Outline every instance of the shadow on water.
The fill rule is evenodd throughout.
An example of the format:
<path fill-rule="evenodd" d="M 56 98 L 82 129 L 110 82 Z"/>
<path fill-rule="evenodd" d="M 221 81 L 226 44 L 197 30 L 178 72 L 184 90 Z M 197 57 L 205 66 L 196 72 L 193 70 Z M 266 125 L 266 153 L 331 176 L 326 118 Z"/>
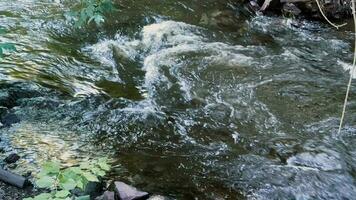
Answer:
<path fill-rule="evenodd" d="M 39 164 L 48 159 L 56 159 L 69 166 L 85 158 L 108 155 L 113 159 L 114 167 L 109 177 L 120 179 L 150 192 L 181 199 L 352 199 L 355 195 L 356 139 L 356 104 L 352 97 L 356 92 L 356 86 L 352 88 L 345 128 L 337 136 L 336 131 L 352 57 L 352 33 L 347 30 L 337 31 L 319 23 L 275 17 L 249 16 L 242 6 L 229 1 L 165 0 L 121 0 L 120 12 L 109 15 L 106 24 L 100 27 L 90 26 L 81 30 L 74 29 L 65 20 L 62 14 L 68 9 L 68 5 L 51 1 L 0 1 L 0 24 L 10 32 L 0 36 L 0 40 L 17 44 L 17 52 L 6 56 L 0 64 L 0 117 L 9 121 L 15 115 L 18 122 L 0 129 L 4 155 L 16 150 L 23 158 L 16 171 L 37 170 Z"/>

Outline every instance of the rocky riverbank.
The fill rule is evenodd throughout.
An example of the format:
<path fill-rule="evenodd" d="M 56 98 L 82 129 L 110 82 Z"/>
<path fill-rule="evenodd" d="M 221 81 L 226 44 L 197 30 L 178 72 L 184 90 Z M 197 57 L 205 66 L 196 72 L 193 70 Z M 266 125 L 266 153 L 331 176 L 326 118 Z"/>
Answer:
<path fill-rule="evenodd" d="M 331 19 L 343 20 L 351 17 L 351 0 L 290 0 L 250 0 L 248 3 L 251 8 L 256 11 L 262 12 L 267 14 L 274 13 L 281 14 L 285 16 L 298 16 L 315 19 L 323 19 L 322 13 L 320 11 L 318 4 L 319 2 L 320 7 L 325 15 L 326 16 Z"/>

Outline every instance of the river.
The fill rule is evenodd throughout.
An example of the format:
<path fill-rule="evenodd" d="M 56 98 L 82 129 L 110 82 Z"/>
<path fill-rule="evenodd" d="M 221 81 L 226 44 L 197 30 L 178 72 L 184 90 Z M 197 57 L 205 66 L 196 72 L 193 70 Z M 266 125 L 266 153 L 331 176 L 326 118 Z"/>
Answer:
<path fill-rule="evenodd" d="M 6 55 L 0 62 L 0 106 L 6 106 L 20 120 L 16 124 L 0 129 L 0 133 L 3 155 L 16 151 L 22 157 L 15 172 L 37 171 L 41 163 L 48 160 L 59 160 L 64 165 L 71 165 L 83 159 L 107 156 L 113 160 L 113 168 L 109 178 L 124 181 L 146 191 L 180 199 L 353 199 L 356 195 L 355 177 L 356 157 L 356 84 L 352 88 L 346 118 L 346 124 L 339 135 L 337 130 L 352 59 L 353 33 L 349 30 L 336 30 L 324 23 L 264 16 L 254 16 L 241 6 L 227 0 L 122 0 L 118 11 L 108 16 L 105 24 L 98 27 L 92 25 L 81 29 L 74 28 L 63 15 L 72 5 L 68 2 L 45 0 L 0 0 L 0 26 L 7 30 L 6 34 L 0 35 L 0 41 L 14 43 L 18 51 Z"/>

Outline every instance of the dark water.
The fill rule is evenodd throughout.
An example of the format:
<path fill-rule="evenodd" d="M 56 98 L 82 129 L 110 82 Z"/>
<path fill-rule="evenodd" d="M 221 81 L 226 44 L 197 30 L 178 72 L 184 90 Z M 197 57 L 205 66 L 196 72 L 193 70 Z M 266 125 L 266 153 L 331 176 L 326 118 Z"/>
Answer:
<path fill-rule="evenodd" d="M 5 155 L 12 151 L 18 152 L 23 158 L 17 171 L 36 170 L 43 161 L 51 159 L 59 160 L 65 165 L 71 165 L 86 157 L 108 156 L 114 160 L 112 176 L 152 193 L 156 193 L 180 199 L 355 199 L 356 137 L 356 84 L 352 88 L 345 126 L 339 135 L 337 131 L 352 55 L 352 33 L 347 30 L 336 30 L 317 22 L 250 15 L 242 6 L 226 0 L 184 0 L 122 0 L 119 12 L 108 16 L 106 24 L 100 27 L 90 26 L 81 30 L 74 29 L 62 15 L 72 4 L 57 1 L 19 0 L 9 1 L 1 0 L 0 5 L 0 25 L 8 30 L 7 34 L 0 36 L 0 40 L 16 43 L 17 52 L 10 54 L 0 61 L 0 105 L 7 107 L 21 120 L 18 124 L 0 129 Z"/>

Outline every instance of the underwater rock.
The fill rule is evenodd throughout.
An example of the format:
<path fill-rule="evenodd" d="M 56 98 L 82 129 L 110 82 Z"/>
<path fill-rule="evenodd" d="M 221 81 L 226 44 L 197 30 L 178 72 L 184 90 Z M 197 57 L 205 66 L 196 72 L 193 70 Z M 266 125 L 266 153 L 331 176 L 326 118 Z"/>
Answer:
<path fill-rule="evenodd" d="M 2 118 L 0 118 L 0 123 L 3 124 L 1 125 L 5 127 L 9 127 L 13 124 L 20 122 L 20 120 L 17 116 L 17 115 L 13 113 L 9 113 L 7 114 Z"/>
<path fill-rule="evenodd" d="M 301 166 L 319 169 L 324 171 L 337 170 L 343 169 L 343 165 L 347 164 L 343 163 L 336 152 L 334 152 L 334 155 L 325 153 L 324 152 L 320 153 L 304 152 L 289 158 L 286 162 L 290 165 L 297 166 Z"/>
<path fill-rule="evenodd" d="M 8 114 L 8 108 L 0 106 L 0 119 L 7 114 Z"/>
<path fill-rule="evenodd" d="M 125 183 L 119 181 L 115 181 L 117 182 L 114 182 L 114 187 L 116 196 L 121 200 L 132 200 L 147 199 L 149 196 L 150 195 L 146 192 L 140 191 L 136 188 Z"/>
<path fill-rule="evenodd" d="M 215 11 L 209 14 L 207 13 L 203 13 L 200 22 L 200 24 L 213 26 L 223 28 L 229 27 L 230 28 L 239 28 L 237 27 L 238 21 L 238 19 L 236 15 L 238 14 L 233 11 L 229 10 L 217 10 L 219 11 Z"/>
<path fill-rule="evenodd" d="M 14 163 L 18 161 L 20 158 L 20 156 L 15 153 L 13 153 L 11 154 L 4 159 L 4 163 L 5 162 L 8 164 Z"/>

